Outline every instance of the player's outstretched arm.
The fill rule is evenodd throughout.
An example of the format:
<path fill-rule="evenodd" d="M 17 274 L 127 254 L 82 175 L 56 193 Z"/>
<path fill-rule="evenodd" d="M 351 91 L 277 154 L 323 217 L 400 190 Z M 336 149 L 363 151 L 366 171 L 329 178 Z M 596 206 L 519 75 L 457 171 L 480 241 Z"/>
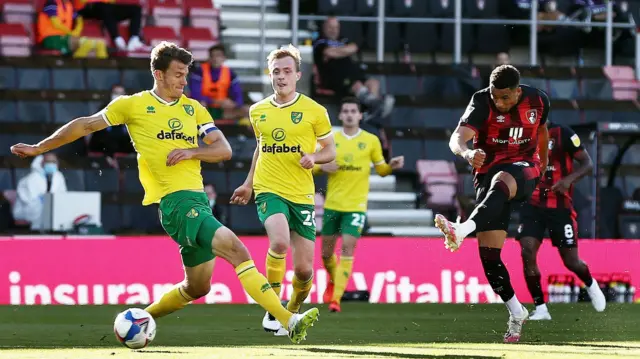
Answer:
<path fill-rule="evenodd" d="M 318 140 L 319 145 L 323 148 L 313 154 L 314 163 L 321 164 L 325 164 L 334 161 L 336 156 L 336 148 L 334 140 L 333 135 Z"/>
<path fill-rule="evenodd" d="M 51 135 L 37 144 L 33 145 L 20 143 L 11 147 L 11 152 L 16 155 L 23 157 L 37 156 L 41 154 L 58 148 L 64 145 L 72 142 L 91 133 L 104 129 L 109 126 L 100 113 L 92 116 L 77 118 L 69 122 L 56 131 Z"/>

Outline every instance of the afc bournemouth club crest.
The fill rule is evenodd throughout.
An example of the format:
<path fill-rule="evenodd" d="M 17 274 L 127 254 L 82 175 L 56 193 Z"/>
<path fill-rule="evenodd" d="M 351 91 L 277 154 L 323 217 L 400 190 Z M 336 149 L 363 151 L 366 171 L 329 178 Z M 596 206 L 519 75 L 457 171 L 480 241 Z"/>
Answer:
<path fill-rule="evenodd" d="M 193 116 L 194 114 L 194 109 L 192 105 L 183 105 L 183 107 L 185 111 L 188 115 Z"/>
<path fill-rule="evenodd" d="M 555 140 L 553 139 L 549 139 L 548 144 L 548 148 L 549 150 L 553 150 L 555 143 L 554 144 Z"/>
<path fill-rule="evenodd" d="M 533 109 L 532 110 L 528 110 L 526 113 L 526 117 L 531 124 L 534 124 L 537 120 L 537 110 Z"/>
<path fill-rule="evenodd" d="M 303 113 L 299 112 L 291 112 L 291 119 L 294 124 L 297 124 L 301 122 L 303 117 Z"/>

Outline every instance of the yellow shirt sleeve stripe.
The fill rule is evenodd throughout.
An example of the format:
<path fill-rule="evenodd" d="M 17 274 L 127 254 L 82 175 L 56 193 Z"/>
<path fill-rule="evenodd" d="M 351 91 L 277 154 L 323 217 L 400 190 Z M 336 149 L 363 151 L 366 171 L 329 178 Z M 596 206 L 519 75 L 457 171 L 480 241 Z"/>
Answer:
<path fill-rule="evenodd" d="M 112 125 L 108 119 L 107 114 L 106 116 L 106 111 L 101 111 L 101 113 L 100 113 L 104 121 L 106 122 L 108 126 L 112 126 Z"/>

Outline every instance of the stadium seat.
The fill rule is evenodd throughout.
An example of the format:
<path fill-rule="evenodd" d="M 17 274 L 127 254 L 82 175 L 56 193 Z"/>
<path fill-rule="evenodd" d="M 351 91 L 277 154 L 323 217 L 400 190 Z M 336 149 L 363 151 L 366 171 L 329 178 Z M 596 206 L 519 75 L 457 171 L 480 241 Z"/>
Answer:
<path fill-rule="evenodd" d="M 323 15 L 350 15 L 354 13 L 355 9 L 355 2 L 352 0 L 319 0 L 317 3 L 318 14 Z"/>
<path fill-rule="evenodd" d="M 0 100 L 0 122 L 13 122 L 17 121 L 17 109 L 15 101 L 10 101 Z"/>
<path fill-rule="evenodd" d="M 68 191 L 85 191 L 85 184 L 84 171 L 81 169 L 61 169 L 61 171 L 64 176 Z"/>
<path fill-rule="evenodd" d="M 347 39 L 348 42 L 352 42 L 358 45 L 358 47 L 362 47 L 364 44 L 364 37 L 363 32 L 365 24 L 360 22 L 348 22 L 344 21 L 346 22 L 341 22 L 340 27 L 340 37 Z"/>
<path fill-rule="evenodd" d="M 613 94 L 613 89 L 609 80 L 602 78 L 604 79 L 582 79 L 580 82 L 580 88 L 581 98 L 585 99 L 602 100 L 610 100 L 614 99 Z"/>
<path fill-rule="evenodd" d="M 400 23 L 385 23 L 384 34 L 384 46 L 385 52 L 396 52 L 400 51 L 402 47 L 400 27 Z M 378 27 L 376 23 L 368 23 L 365 25 L 366 31 L 366 40 L 365 44 L 367 48 L 372 49 L 377 49 L 377 41 Z"/>
<path fill-rule="evenodd" d="M 179 33 L 182 26 L 183 9 L 179 2 L 175 0 L 149 0 L 148 2 L 149 12 L 154 20 L 154 25 L 157 27 L 169 27 L 173 29 L 175 33 Z M 145 30 L 145 36 L 148 36 L 146 32 Z"/>
<path fill-rule="evenodd" d="M 84 170 L 86 191 L 111 192 L 118 192 L 118 184 L 119 180 L 117 171 L 112 167 L 103 159 L 92 159 L 90 166 L 91 167 Z"/>
<path fill-rule="evenodd" d="M 424 89 L 422 86 L 422 78 L 416 75 L 396 75 L 392 76 L 386 76 L 386 92 L 393 95 L 420 95 L 424 93 Z"/>
<path fill-rule="evenodd" d="M 101 207 L 101 219 L 103 231 L 107 234 L 112 234 L 118 230 L 122 227 L 122 215 L 120 206 L 116 204 L 105 204 L 103 203 Z"/>
<path fill-rule="evenodd" d="M 129 91 L 133 93 L 142 90 L 149 89 L 153 87 L 153 78 L 149 70 L 143 70 L 125 69 L 122 73 L 122 85 Z"/>
<path fill-rule="evenodd" d="M 229 193 L 236 189 L 234 188 L 230 190 L 227 181 L 227 173 L 223 170 L 202 170 L 203 182 L 206 184 L 214 184 L 217 193 Z"/>
<path fill-rule="evenodd" d="M 181 29 L 181 34 L 183 41 L 183 46 L 191 51 L 196 60 L 201 61 L 208 59 L 209 55 L 208 51 L 210 47 L 217 43 L 217 42 L 209 28 L 185 27 Z"/>
<path fill-rule="evenodd" d="M 440 160 L 433 161 L 431 160 L 419 160 L 416 165 L 420 181 L 424 186 L 424 192 L 428 194 L 426 203 L 429 208 L 436 208 L 442 210 L 451 210 L 456 209 L 456 204 L 455 197 L 458 185 L 458 177 L 454 163 Z"/>
<path fill-rule="evenodd" d="M 170 41 L 176 43 L 180 43 L 179 38 L 176 34 L 176 31 L 175 28 L 170 26 L 145 26 L 143 32 L 145 40 L 152 46 L 156 46 L 158 44 L 163 41 Z"/>
<path fill-rule="evenodd" d="M 230 216 L 228 226 L 238 232 L 253 233 L 263 233 L 264 231 L 261 223 L 257 215 L 257 211 L 254 205 L 243 206 L 231 205 L 229 207 Z"/>
<path fill-rule="evenodd" d="M 84 70 L 79 68 L 67 69 L 58 69 L 54 68 L 52 71 L 53 89 L 58 90 L 82 90 L 86 89 L 84 74 Z"/>
<path fill-rule="evenodd" d="M 85 19 L 81 35 L 87 37 L 94 38 L 98 38 L 105 39 L 108 46 L 113 46 L 111 39 L 103 30 L 101 22 L 94 20 L 89 20 Z"/>
<path fill-rule="evenodd" d="M 428 10 L 428 5 L 427 1 L 416 1 L 396 0 L 387 1 L 390 3 L 390 11 L 388 12 L 388 16 L 395 17 L 421 17 L 425 16 Z"/>
<path fill-rule="evenodd" d="M 0 66 L 0 89 L 12 89 L 16 87 L 17 83 L 17 76 L 16 71 L 13 67 L 5 66 Z"/>
<path fill-rule="evenodd" d="M 14 189 L 11 170 L 9 169 L 4 168 L 0 168 L 0 191 Z"/>
<path fill-rule="evenodd" d="M 610 80 L 613 91 L 613 98 L 617 100 L 636 100 L 638 96 L 638 89 L 640 89 L 640 85 L 635 76 L 635 72 L 630 66 L 605 66 L 603 69 L 606 77 Z"/>
<path fill-rule="evenodd" d="M 30 35 L 22 24 L 6 24 L 0 23 L 0 54 L 4 56 L 27 57 L 31 55 L 31 40 Z"/>
<path fill-rule="evenodd" d="M 34 13 L 35 11 L 33 2 L 29 0 L 7 0 L 2 6 L 2 12 L 4 16 L 4 22 L 9 23 L 22 24 L 26 29 L 29 34 L 33 37 L 32 31 L 33 27 Z"/>
<path fill-rule="evenodd" d="M 219 31 L 219 10 L 214 8 L 211 0 L 184 0 L 183 5 L 192 27 L 208 29 L 213 37 L 213 39 L 217 41 L 220 36 Z"/>
<path fill-rule="evenodd" d="M 42 90 L 51 88 L 51 75 L 49 70 L 45 68 L 17 68 L 17 76 L 18 84 L 17 88 L 23 90 Z"/>
<path fill-rule="evenodd" d="M 17 117 L 19 122 L 51 123 L 52 118 L 51 111 L 51 107 L 50 102 L 46 101 L 17 101 Z"/>
<path fill-rule="evenodd" d="M 54 123 L 63 124 L 68 122 L 76 118 L 86 116 L 90 113 L 88 103 L 83 101 L 54 101 Z"/>
<path fill-rule="evenodd" d="M 112 86 L 120 83 L 120 71 L 116 69 L 111 69 L 89 68 L 87 71 L 87 88 L 90 90 L 111 90 Z"/>

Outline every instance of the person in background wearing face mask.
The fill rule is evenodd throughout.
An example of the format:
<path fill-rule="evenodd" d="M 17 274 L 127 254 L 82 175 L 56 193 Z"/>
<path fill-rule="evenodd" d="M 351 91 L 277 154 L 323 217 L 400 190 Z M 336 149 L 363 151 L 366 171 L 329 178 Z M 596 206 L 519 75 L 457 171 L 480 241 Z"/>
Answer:
<path fill-rule="evenodd" d="M 133 154 L 135 151 L 131 142 L 126 126 L 115 126 L 111 127 L 108 127 L 103 131 L 93 133 L 87 136 L 89 145 L 89 152 L 103 153 L 107 156 L 111 157 L 116 153 L 120 153 Z M 112 92 L 110 102 L 126 94 L 125 88 L 121 85 L 117 84 L 112 87 Z M 106 107 L 109 103 L 105 103 L 102 107 Z"/>
<path fill-rule="evenodd" d="M 226 215 L 222 209 L 216 201 L 217 199 L 217 193 L 216 189 L 214 185 L 207 182 L 204 186 L 204 190 L 209 200 L 209 206 L 211 207 L 213 215 L 218 218 L 220 222 L 224 224 L 226 221 Z"/>
<path fill-rule="evenodd" d="M 42 214 L 44 197 L 46 193 L 58 193 L 67 191 L 65 179 L 63 175 L 58 169 L 58 160 L 56 155 L 52 153 L 49 153 L 35 157 L 31 165 L 31 173 L 20 180 L 17 187 L 17 197 L 13 209 L 13 213 L 15 220 L 21 220 L 29 222 L 32 230 L 40 230 L 42 226 Z"/>

